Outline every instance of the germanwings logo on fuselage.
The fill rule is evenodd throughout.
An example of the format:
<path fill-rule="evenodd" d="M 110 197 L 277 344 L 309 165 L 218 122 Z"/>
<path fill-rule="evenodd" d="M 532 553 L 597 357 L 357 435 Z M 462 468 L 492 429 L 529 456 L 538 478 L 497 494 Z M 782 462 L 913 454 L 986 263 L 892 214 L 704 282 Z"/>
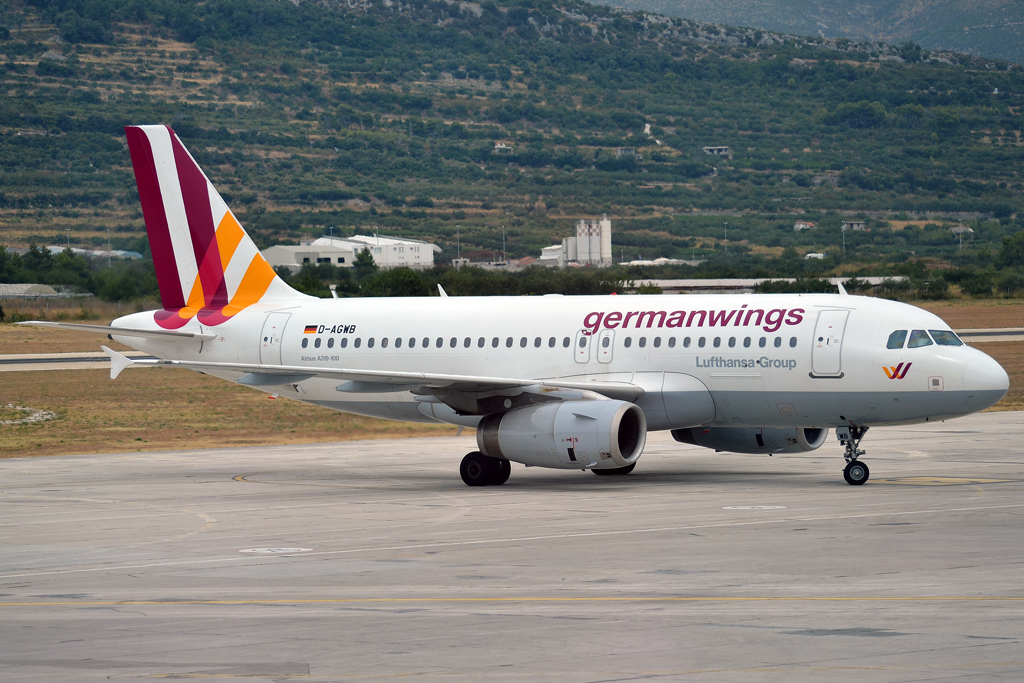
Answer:
<path fill-rule="evenodd" d="M 889 379 L 903 379 L 911 367 L 912 363 L 907 363 L 905 364 L 901 363 L 894 367 L 887 367 L 883 366 L 883 369 Z"/>

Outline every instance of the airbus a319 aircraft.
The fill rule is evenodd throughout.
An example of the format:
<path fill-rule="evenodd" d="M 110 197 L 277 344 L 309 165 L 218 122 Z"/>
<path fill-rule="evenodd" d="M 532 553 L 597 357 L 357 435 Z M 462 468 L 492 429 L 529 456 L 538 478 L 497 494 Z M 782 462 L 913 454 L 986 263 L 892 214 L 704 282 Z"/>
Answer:
<path fill-rule="evenodd" d="M 841 294 L 785 295 L 454 297 L 322 300 L 294 291 L 275 274 L 190 154 L 169 126 L 128 126 L 126 132 L 159 286 L 162 309 L 123 316 L 107 326 L 38 322 L 28 324 L 96 331 L 157 358 L 133 361 L 106 347 L 113 379 L 129 365 L 177 365 L 277 395 L 351 413 L 404 421 L 448 423 L 476 429 L 478 449 L 462 459 L 460 474 L 469 486 L 504 484 L 514 463 L 614 475 L 628 474 L 642 455 L 648 430 L 669 430 L 677 441 L 735 453 L 795 453 L 820 448 L 834 427 L 844 453 L 846 482 L 863 485 L 870 475 L 859 444 L 870 427 L 944 420 L 981 410 L 999 401 L 1008 389 L 1008 374 L 991 357 L 962 343 L 945 322 L 929 312 L 897 302 Z"/>

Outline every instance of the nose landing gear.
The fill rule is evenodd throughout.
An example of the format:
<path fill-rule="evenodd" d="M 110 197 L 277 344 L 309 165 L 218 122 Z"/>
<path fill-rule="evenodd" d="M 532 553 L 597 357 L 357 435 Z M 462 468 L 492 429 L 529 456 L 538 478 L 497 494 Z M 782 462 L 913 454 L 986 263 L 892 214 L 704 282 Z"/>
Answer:
<path fill-rule="evenodd" d="M 864 455 L 865 451 L 860 449 L 859 445 L 869 427 L 860 427 L 855 425 L 836 427 L 836 434 L 844 450 L 844 457 L 847 463 L 844 469 L 844 480 L 851 485 L 862 485 L 868 480 L 870 473 L 868 466 L 859 460 L 860 456 Z"/>

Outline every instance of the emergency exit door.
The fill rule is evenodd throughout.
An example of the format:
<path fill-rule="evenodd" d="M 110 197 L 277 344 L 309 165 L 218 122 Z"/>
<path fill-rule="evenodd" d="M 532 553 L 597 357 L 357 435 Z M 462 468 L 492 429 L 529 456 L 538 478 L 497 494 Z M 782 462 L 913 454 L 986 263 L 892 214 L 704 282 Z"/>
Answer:
<path fill-rule="evenodd" d="M 835 378 L 842 376 L 841 355 L 843 337 L 849 311 L 845 310 L 826 310 L 820 312 L 816 323 L 812 348 L 812 377 Z"/>

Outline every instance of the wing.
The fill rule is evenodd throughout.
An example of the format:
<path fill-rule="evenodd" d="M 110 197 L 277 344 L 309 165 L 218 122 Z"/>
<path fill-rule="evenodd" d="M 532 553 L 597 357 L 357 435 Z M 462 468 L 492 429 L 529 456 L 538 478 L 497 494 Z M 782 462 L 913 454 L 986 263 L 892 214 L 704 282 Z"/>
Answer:
<path fill-rule="evenodd" d="M 73 330 L 128 337 L 135 337 L 159 339 L 193 339 L 197 341 L 206 341 L 216 339 L 217 335 L 196 332 L 168 330 L 150 330 L 72 323 L 41 321 L 27 321 L 16 324 L 23 325 Z"/>
<path fill-rule="evenodd" d="M 633 401 L 645 392 L 640 386 L 625 382 L 587 381 L 566 381 L 555 379 L 526 379 L 405 372 L 253 364 L 153 359 L 131 359 L 103 345 L 102 350 L 111 358 L 111 379 L 115 378 L 126 368 L 132 365 L 148 365 L 175 366 L 199 371 L 243 373 L 237 382 L 251 386 L 278 386 L 300 382 L 313 377 L 338 380 L 337 391 L 349 393 L 380 393 L 406 391 L 427 395 L 438 395 L 454 393 L 481 394 L 510 389 L 531 387 L 590 391 L 614 399 Z"/>

